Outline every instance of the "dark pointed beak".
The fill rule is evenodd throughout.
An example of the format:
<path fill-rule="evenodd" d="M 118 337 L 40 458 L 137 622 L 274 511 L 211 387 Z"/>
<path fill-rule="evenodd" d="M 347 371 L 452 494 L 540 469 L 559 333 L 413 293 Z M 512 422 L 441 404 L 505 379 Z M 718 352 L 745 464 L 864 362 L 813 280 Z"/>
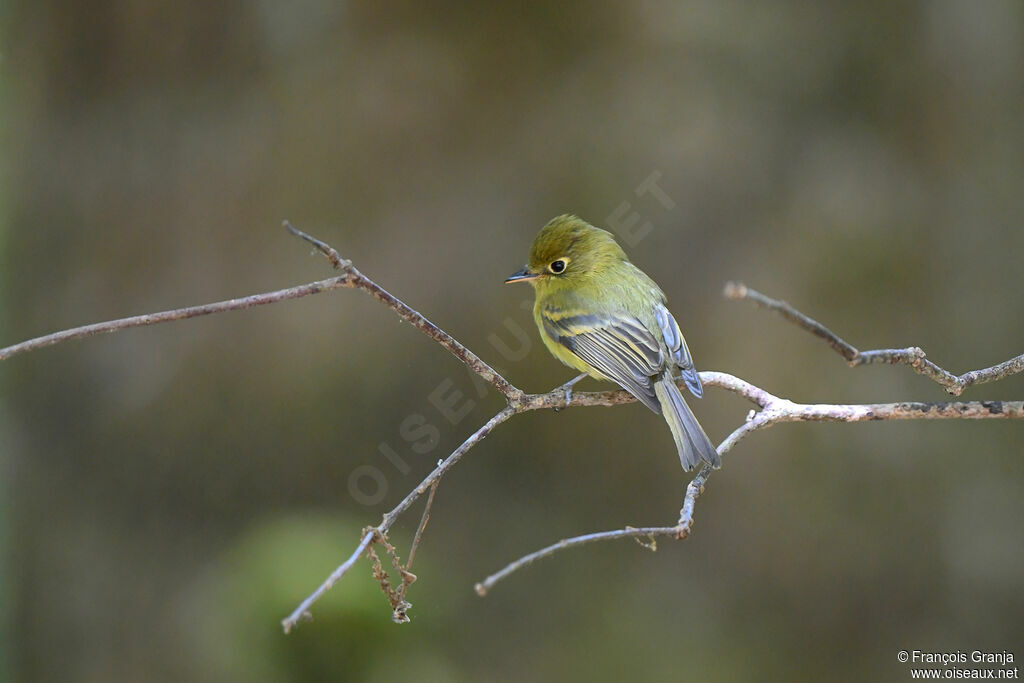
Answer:
<path fill-rule="evenodd" d="M 539 278 L 540 274 L 530 271 L 528 266 L 524 266 L 522 269 L 511 275 L 504 280 L 506 284 L 510 283 L 530 281 Z"/>

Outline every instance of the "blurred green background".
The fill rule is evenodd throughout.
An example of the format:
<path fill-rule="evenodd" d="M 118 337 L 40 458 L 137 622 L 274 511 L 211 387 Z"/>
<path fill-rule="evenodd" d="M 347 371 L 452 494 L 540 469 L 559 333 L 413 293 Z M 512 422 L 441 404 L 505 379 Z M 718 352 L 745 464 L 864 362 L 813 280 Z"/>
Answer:
<path fill-rule="evenodd" d="M 664 287 L 700 368 L 728 371 L 796 401 L 944 400 L 940 387 L 899 367 L 848 368 L 826 345 L 763 312 L 720 298 L 724 281 L 737 278 L 818 318 L 861 348 L 918 345 L 953 372 L 991 365 L 1024 351 L 1021 295 L 1024 199 L 1024 6 L 1016 0 L 911 2 L 473 3 L 222 2 L 5 0 L 0 6 L 3 181 L 0 191 L 0 346 L 83 323 L 256 293 L 330 276 L 328 264 L 279 228 L 283 217 L 331 243 L 366 273 L 460 339 L 528 391 L 546 390 L 572 376 L 541 348 L 523 303 L 532 293 L 500 282 L 524 262 L 532 235 L 553 215 L 572 211 L 601 226 L 635 214 L 652 226 L 628 253 Z M 315 608 L 315 621 L 284 637 L 278 622 L 354 548 L 361 526 L 375 522 L 441 458 L 502 405 L 449 355 L 364 294 L 342 291 L 252 310 L 87 339 L 17 357 L 0 365 L 0 438 L 3 644 L 10 678 L 23 681 L 620 680 L 907 680 L 898 650 L 1009 650 L 1024 658 L 1024 425 L 1014 421 L 786 425 L 752 436 L 729 455 L 698 504 L 694 536 L 650 554 L 630 541 L 570 551 L 515 575 L 481 600 L 471 586 L 509 560 L 569 534 L 676 520 L 684 478 L 664 422 L 637 405 L 525 414 L 500 427 L 443 481 L 416 565 L 410 625 L 396 627 L 365 561 Z M 717 440 L 741 423 L 749 405 L 713 389 L 694 409 Z M 966 399 L 1024 399 L 1024 376 L 967 391 Z M 400 425 L 415 414 L 437 429 L 437 445 L 413 450 Z M 452 425 L 429 398 L 439 388 L 472 408 Z M 674 209 L 635 189 L 655 172 Z M 403 554 L 420 515 L 417 508 L 393 532 Z M 351 480 L 360 465 L 379 471 L 379 502 L 369 479 Z"/>

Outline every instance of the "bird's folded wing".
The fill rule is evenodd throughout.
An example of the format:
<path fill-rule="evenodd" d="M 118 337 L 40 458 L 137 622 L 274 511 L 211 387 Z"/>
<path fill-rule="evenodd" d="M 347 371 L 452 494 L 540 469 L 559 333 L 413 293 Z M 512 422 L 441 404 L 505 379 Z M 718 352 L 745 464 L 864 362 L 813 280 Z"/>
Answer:
<path fill-rule="evenodd" d="M 659 304 L 655 309 L 655 315 L 667 347 L 671 354 L 682 376 L 691 392 L 698 397 L 703 396 L 703 388 L 696 370 L 686 342 L 675 319 L 664 305 Z"/>
<path fill-rule="evenodd" d="M 550 310 L 541 312 L 541 317 L 546 333 L 599 372 L 617 383 L 654 411 L 660 413 L 661 409 L 654 390 L 653 377 L 660 374 L 664 365 L 664 357 L 659 342 L 637 318 L 625 313 L 579 314 Z"/>

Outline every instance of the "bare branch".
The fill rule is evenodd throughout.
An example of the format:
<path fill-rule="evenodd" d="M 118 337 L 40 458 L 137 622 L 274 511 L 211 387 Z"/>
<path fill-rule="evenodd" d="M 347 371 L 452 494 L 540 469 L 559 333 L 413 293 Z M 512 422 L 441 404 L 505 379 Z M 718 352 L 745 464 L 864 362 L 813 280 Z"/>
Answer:
<path fill-rule="evenodd" d="M 793 308 L 786 302 L 772 299 L 754 290 L 748 288 L 741 283 L 729 282 L 725 285 L 724 296 L 730 299 L 747 299 L 759 306 L 774 311 L 782 317 L 825 341 L 835 350 L 849 362 L 853 360 L 858 354 L 857 349 L 824 326 Z"/>
<path fill-rule="evenodd" d="M 703 493 L 705 483 L 712 470 L 711 466 L 705 463 L 687 487 L 679 520 L 675 526 L 665 527 L 629 527 L 619 530 L 600 532 L 565 539 L 520 558 L 475 585 L 475 590 L 479 596 L 484 597 L 495 584 L 517 571 L 543 558 L 548 557 L 559 551 L 601 541 L 631 538 L 639 541 L 650 539 L 650 544 L 641 544 L 653 551 L 657 549 L 654 538 L 667 536 L 676 540 L 681 540 L 687 537 L 692 526 L 693 514 L 696 498 Z"/>
<path fill-rule="evenodd" d="M 253 295 L 241 298 L 125 318 L 68 329 L 25 341 L 0 349 L 0 362 L 15 355 L 63 342 L 120 330 L 151 325 L 269 304 L 351 286 L 348 282 L 348 276 L 344 275 L 285 289 Z"/>
<path fill-rule="evenodd" d="M 423 316 L 358 271 L 349 261 L 342 259 L 333 248 L 293 227 L 285 220 L 285 229 L 315 245 L 344 275 L 286 289 L 208 304 L 103 322 L 65 330 L 22 342 L 0 349 L 0 362 L 15 355 L 62 342 L 110 332 L 268 304 L 341 288 L 357 288 L 363 290 L 392 309 L 402 318 L 433 339 L 508 398 L 519 397 L 522 393 L 475 354 Z"/>
<path fill-rule="evenodd" d="M 348 286 L 364 290 L 376 299 L 393 310 L 402 318 L 431 338 L 454 355 L 468 367 L 503 394 L 508 400 L 518 397 L 523 393 L 509 382 L 475 354 L 447 333 L 416 311 L 372 281 L 355 268 L 350 261 L 342 259 L 334 249 L 325 243 L 293 227 L 289 222 L 285 220 L 284 225 L 288 231 L 313 244 L 328 258 L 334 267 L 346 273 Z"/>
<path fill-rule="evenodd" d="M 519 558 L 475 585 L 475 591 L 480 597 L 485 597 L 494 585 L 518 570 L 522 569 L 538 560 L 552 555 L 559 551 L 597 542 L 630 538 L 635 539 L 641 539 L 668 536 L 679 538 L 685 538 L 687 531 L 677 526 L 670 527 L 627 527 L 623 529 L 592 533 L 561 540 L 551 545 Z"/>
<path fill-rule="evenodd" d="M 341 579 L 355 564 L 358 559 L 370 546 L 376 536 L 376 529 L 369 529 L 364 532 L 362 539 L 348 559 L 333 572 L 321 586 L 304 600 L 282 623 L 285 633 L 289 633 L 299 622 L 312 620 L 310 607 Z"/>
<path fill-rule="evenodd" d="M 906 402 L 900 403 L 839 405 L 829 404 L 799 404 L 776 396 L 725 373 L 700 372 L 701 381 L 707 386 L 717 386 L 745 396 L 762 407 L 762 411 L 752 411 L 746 422 L 726 438 L 717 449 L 722 456 L 750 433 L 784 422 L 822 421 L 831 422 L 856 422 L 876 420 L 943 419 L 1024 419 L 1024 401 L 988 401 L 933 403 Z M 688 486 L 678 522 L 674 527 L 628 527 L 618 530 L 594 533 L 563 540 L 517 559 L 475 586 L 476 592 L 482 597 L 499 581 L 536 561 L 566 549 L 595 542 L 625 538 L 649 538 L 667 536 L 681 541 L 687 537 L 692 526 L 694 506 L 712 470 L 706 463 Z M 580 394 L 581 405 L 605 405 L 590 400 L 604 395 Z"/>
<path fill-rule="evenodd" d="M 845 359 L 851 367 L 875 363 L 903 364 L 911 367 L 914 371 L 931 379 L 945 388 L 951 395 L 958 396 L 969 386 L 995 381 L 1024 371 L 1024 354 L 990 367 L 967 372 L 958 376 L 953 374 L 927 359 L 924 351 L 919 347 L 910 347 L 899 349 L 883 349 L 860 351 L 820 323 L 792 308 L 788 303 L 768 297 L 740 283 L 730 282 L 725 285 L 724 296 L 730 299 L 745 299 L 774 312 L 825 341 Z"/>
<path fill-rule="evenodd" d="M 363 541 L 357 551 L 336 570 L 281 623 L 286 634 L 301 621 L 309 618 L 306 614 L 311 606 L 318 600 L 350 569 L 351 565 L 375 538 L 386 539 L 387 533 L 400 515 L 404 512 L 425 492 L 432 489 L 440 480 L 462 457 L 471 448 L 482 440 L 498 425 L 510 418 L 516 411 L 510 406 L 506 406 L 471 435 L 445 459 L 414 489 L 394 508 L 384 515 L 380 524 L 370 529 L 364 534 Z"/>
<path fill-rule="evenodd" d="M 288 220 L 283 220 L 283 226 L 288 232 L 310 243 L 328 259 L 335 269 L 348 271 L 352 265 L 350 261 L 342 258 L 338 252 L 332 247 L 326 243 L 294 227 Z"/>
<path fill-rule="evenodd" d="M 429 494 L 422 514 L 420 523 L 414 536 L 410 549 L 409 558 L 406 565 L 407 569 L 411 568 L 418 547 L 427 524 L 430 518 L 430 514 L 439 481 L 436 481 L 431 485 Z"/>
<path fill-rule="evenodd" d="M 411 571 L 416 551 L 419 545 L 424 531 L 430 517 L 430 513 L 439 482 L 435 481 L 431 486 L 419 524 L 410 547 L 409 556 L 404 567 L 399 567 L 402 580 L 396 595 L 396 601 L 394 605 L 393 620 L 397 623 L 406 623 L 410 620 L 406 613 L 412 606 L 405 598 L 409 586 L 418 579 Z"/>
<path fill-rule="evenodd" d="M 361 273 L 329 245 L 285 223 L 286 230 L 314 245 L 341 274 L 337 277 L 264 294 L 89 325 L 55 333 L 0 349 L 0 360 L 49 345 L 93 335 L 283 301 L 340 288 L 362 289 L 442 346 L 505 396 L 508 404 L 474 432 L 374 526 L 365 529 L 353 553 L 281 623 L 286 633 L 310 616 L 310 608 L 366 554 L 395 611 L 395 621 L 407 622 L 405 592 L 416 576 L 409 571 L 430 515 L 436 489 L 442 477 L 493 429 L 516 414 L 534 410 L 592 406 L 613 406 L 637 400 L 624 390 L 565 394 L 572 381 L 543 394 L 528 394 L 520 390 L 462 344 Z M 732 375 L 719 372 L 701 372 L 702 383 L 741 395 L 758 407 L 717 447 L 720 454 L 726 453 L 750 433 L 783 422 L 822 421 L 843 422 L 916 419 L 1024 419 L 1024 401 L 988 401 L 933 403 L 910 402 L 852 405 L 800 404 L 781 398 Z M 1024 370 L 1024 354 L 996 366 L 955 376 L 929 361 L 919 347 L 859 351 L 823 325 L 787 305 L 738 284 L 729 283 L 725 293 L 728 298 L 750 300 L 773 311 L 825 341 L 853 366 L 872 363 L 903 363 L 937 382 L 956 396 L 970 385 L 997 380 Z M 702 493 L 712 470 L 706 464 L 687 486 L 678 521 L 674 526 L 627 528 L 569 538 L 518 559 L 476 586 L 482 596 L 496 583 L 521 568 L 561 550 L 604 540 L 633 538 L 654 550 L 656 537 L 686 538 L 692 529 L 695 501 Z M 410 549 L 409 561 L 403 566 L 386 536 L 398 518 L 429 490 L 429 495 Z M 382 544 L 402 578 L 401 587 L 393 589 L 373 546 Z"/>
<path fill-rule="evenodd" d="M 489 434 L 494 428 L 507 420 L 517 412 L 511 406 L 507 406 L 489 420 L 469 437 L 445 459 L 438 463 L 437 467 L 412 491 L 393 509 L 383 516 L 381 524 L 376 527 L 381 534 L 386 534 L 399 516 L 403 513 L 424 493 L 436 483 L 474 446 Z"/>

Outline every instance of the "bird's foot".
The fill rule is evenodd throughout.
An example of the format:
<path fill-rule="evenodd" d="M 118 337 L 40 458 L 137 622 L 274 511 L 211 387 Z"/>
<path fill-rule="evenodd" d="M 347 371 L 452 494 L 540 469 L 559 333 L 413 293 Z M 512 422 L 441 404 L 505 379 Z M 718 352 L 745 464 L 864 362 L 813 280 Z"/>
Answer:
<path fill-rule="evenodd" d="M 560 388 L 564 390 L 565 400 L 565 406 L 566 408 L 570 406 L 573 392 L 572 387 L 579 381 L 588 376 L 587 373 L 583 373 L 562 385 Z M 555 408 L 556 412 L 559 408 Z"/>

